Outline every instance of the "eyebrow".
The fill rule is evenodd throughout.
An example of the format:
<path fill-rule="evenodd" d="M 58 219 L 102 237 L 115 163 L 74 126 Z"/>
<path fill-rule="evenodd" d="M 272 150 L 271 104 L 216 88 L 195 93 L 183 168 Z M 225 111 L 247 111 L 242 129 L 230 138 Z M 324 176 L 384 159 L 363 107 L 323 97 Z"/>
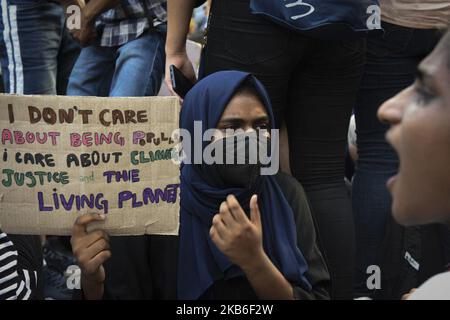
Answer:
<path fill-rule="evenodd" d="M 221 120 L 220 120 L 218 124 L 218 125 L 223 124 L 240 124 L 244 122 L 245 121 L 241 118 L 226 118 Z"/>
<path fill-rule="evenodd" d="M 237 117 L 232 117 L 228 118 L 225 118 L 219 121 L 219 124 L 228 123 L 241 123 L 245 122 L 245 120 L 241 118 Z M 254 122 L 258 122 L 269 121 L 269 117 L 267 116 L 262 116 L 252 120 Z"/>
<path fill-rule="evenodd" d="M 432 86 L 434 82 L 434 77 L 430 74 L 428 70 L 422 66 L 419 66 L 416 73 L 416 77 L 419 81 L 420 83 L 428 86 Z"/>

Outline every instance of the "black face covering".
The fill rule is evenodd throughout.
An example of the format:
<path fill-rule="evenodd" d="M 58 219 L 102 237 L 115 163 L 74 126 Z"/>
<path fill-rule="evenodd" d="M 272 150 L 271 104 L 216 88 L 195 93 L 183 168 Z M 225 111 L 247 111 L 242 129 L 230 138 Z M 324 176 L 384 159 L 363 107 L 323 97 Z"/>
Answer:
<path fill-rule="evenodd" d="M 211 143 L 211 146 L 222 150 L 222 154 L 219 152 L 213 153 L 219 163 L 207 164 L 202 164 L 202 172 L 207 175 L 206 179 L 213 182 L 216 186 L 230 188 L 239 188 L 254 189 L 260 175 L 262 166 L 261 161 L 261 153 L 264 157 L 268 157 L 267 150 L 270 150 L 270 138 L 260 137 L 254 133 L 247 134 L 240 134 L 227 137 L 218 140 Z"/>
<path fill-rule="evenodd" d="M 258 178 L 260 174 L 260 164 L 228 164 L 230 165 L 222 164 L 216 164 L 215 166 L 218 173 L 224 184 L 230 187 L 244 188 L 251 189 L 255 185 Z"/>

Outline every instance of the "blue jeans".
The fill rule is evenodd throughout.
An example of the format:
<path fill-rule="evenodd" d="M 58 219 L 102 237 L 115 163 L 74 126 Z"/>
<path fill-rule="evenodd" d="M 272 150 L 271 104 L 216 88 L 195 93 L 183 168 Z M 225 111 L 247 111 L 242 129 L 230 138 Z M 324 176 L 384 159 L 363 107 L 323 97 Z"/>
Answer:
<path fill-rule="evenodd" d="M 1 0 L 0 33 L 0 45 L 2 76 L 6 93 L 29 94 L 65 94 L 69 76 L 80 50 L 79 46 L 73 39 L 65 27 L 65 20 L 63 10 L 60 4 L 44 0 L 28 1 L 13 1 Z"/>
<path fill-rule="evenodd" d="M 68 95 L 77 96 L 107 96 L 116 97 L 139 96 L 153 96 L 158 94 L 161 85 L 164 72 L 165 60 L 165 53 L 164 53 L 166 29 L 166 25 L 160 25 L 156 31 L 148 32 L 138 38 L 118 47 L 102 47 L 94 44 L 82 49 L 81 53 L 77 61 L 70 77 L 68 88 Z"/>
<path fill-rule="evenodd" d="M 355 111 L 358 151 L 359 157 L 353 182 L 353 208 L 355 224 L 357 255 L 356 260 L 355 296 L 369 296 L 372 292 L 367 288 L 366 281 L 370 274 L 366 273 L 368 265 L 380 265 L 377 256 L 380 245 L 384 237 L 387 218 L 391 213 L 391 198 L 386 186 L 387 179 L 398 171 L 398 159 L 396 154 L 384 137 L 389 126 L 380 122 L 377 117 L 377 111 L 383 102 L 394 96 L 414 82 L 417 68 L 420 61 L 430 53 L 439 40 L 439 33 L 434 30 L 418 30 L 384 23 L 385 34 L 378 37 L 369 39 L 366 66 Z"/>

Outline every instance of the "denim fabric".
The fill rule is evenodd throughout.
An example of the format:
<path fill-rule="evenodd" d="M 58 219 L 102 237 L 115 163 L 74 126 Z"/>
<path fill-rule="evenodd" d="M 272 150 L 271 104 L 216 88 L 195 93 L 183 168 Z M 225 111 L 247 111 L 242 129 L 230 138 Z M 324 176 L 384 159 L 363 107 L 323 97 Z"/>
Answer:
<path fill-rule="evenodd" d="M 73 39 L 65 27 L 65 21 L 62 6 L 56 3 L 42 0 L 23 3 L 19 1 L 14 1 L 17 5 L 7 4 L 7 0 L 1 0 L 0 33 L 0 42 L 1 62 L 5 92 L 21 94 L 65 94 L 67 83 L 71 70 L 80 50 L 79 46 Z"/>
<path fill-rule="evenodd" d="M 68 95 L 79 96 L 108 96 L 115 97 L 138 96 L 150 96 L 158 94 L 162 81 L 164 70 L 165 56 L 164 52 L 165 42 L 166 25 L 157 26 L 158 32 L 148 32 L 138 38 L 118 47 L 101 47 L 97 45 L 93 45 L 83 48 L 70 77 L 68 88 Z"/>

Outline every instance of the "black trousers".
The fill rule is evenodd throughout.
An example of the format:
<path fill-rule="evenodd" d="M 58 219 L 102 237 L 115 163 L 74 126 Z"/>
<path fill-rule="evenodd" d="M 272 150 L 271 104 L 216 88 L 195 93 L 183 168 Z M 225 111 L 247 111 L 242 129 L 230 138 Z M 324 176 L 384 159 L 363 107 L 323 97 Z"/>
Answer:
<path fill-rule="evenodd" d="M 336 299 L 352 298 L 354 258 L 355 253 L 354 228 L 350 200 L 344 184 L 344 159 L 349 120 L 356 98 L 364 66 L 365 50 L 365 40 L 361 39 L 328 41 L 310 38 L 306 35 L 292 32 L 258 16 L 251 14 L 249 7 L 249 0 L 213 0 L 210 22 L 202 68 L 203 75 L 222 70 L 239 70 L 253 73 L 265 86 L 271 99 L 278 128 L 285 118 L 289 136 L 290 161 L 293 174 L 305 188 L 312 206 L 324 255 L 328 265 L 332 280 L 332 297 Z"/>

